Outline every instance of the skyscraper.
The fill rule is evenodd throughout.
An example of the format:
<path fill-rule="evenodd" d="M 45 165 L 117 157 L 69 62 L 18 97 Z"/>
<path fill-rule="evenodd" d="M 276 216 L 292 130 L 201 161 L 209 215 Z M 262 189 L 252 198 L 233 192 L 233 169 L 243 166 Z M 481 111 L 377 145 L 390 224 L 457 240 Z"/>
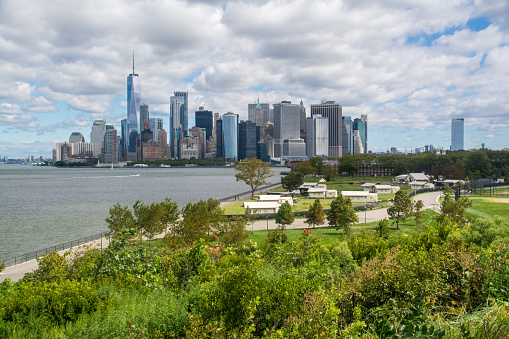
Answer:
<path fill-rule="evenodd" d="M 350 116 L 343 116 L 342 119 L 342 155 L 349 155 L 353 154 L 352 149 L 353 130 L 352 121 Z"/>
<path fill-rule="evenodd" d="M 239 137 L 238 156 L 238 160 L 242 160 L 248 158 L 256 158 L 257 136 L 257 127 L 259 131 L 259 128 L 254 122 L 248 121 L 242 121 L 239 125 Z"/>
<path fill-rule="evenodd" d="M 249 120 L 256 123 L 255 110 L 258 105 L 261 107 L 262 111 L 262 125 L 268 122 L 268 121 L 272 121 L 272 117 L 270 113 L 270 104 L 268 103 L 260 103 L 258 99 L 258 102 L 253 104 L 248 104 L 248 120 Z"/>
<path fill-rule="evenodd" d="M 329 119 L 329 148 L 328 155 L 329 157 L 338 158 L 342 156 L 342 106 L 334 101 L 322 101 L 322 104 L 311 104 L 311 116 L 320 115 Z"/>
<path fill-rule="evenodd" d="M 315 116 L 307 118 L 306 139 L 306 153 L 310 158 L 316 156 L 327 157 L 328 155 L 329 144 L 328 139 L 329 128 L 328 123 L 328 118 L 319 115 L 315 115 Z"/>
<path fill-rule="evenodd" d="M 76 143 L 85 142 L 85 139 L 83 135 L 79 132 L 72 132 L 69 139 L 69 143 Z"/>
<path fill-rule="evenodd" d="M 238 133 L 239 115 L 230 112 L 223 115 L 222 122 L 223 138 L 224 154 L 224 158 L 238 160 Z"/>
<path fill-rule="evenodd" d="M 141 104 L 140 107 L 140 121 L 139 123 L 140 133 L 143 131 L 144 127 L 145 121 L 149 121 L 149 105 L 147 104 Z"/>
<path fill-rule="evenodd" d="M 357 130 L 359 133 L 361 144 L 362 142 L 363 153 L 367 153 L 367 115 L 361 115 L 361 116 L 360 120 L 359 118 L 354 119 L 352 130 L 355 131 Z M 358 154 L 356 153 L 354 152 L 354 154 Z"/>
<path fill-rule="evenodd" d="M 463 150 L 464 148 L 464 118 L 455 118 L 451 119 L 451 151 Z"/>
<path fill-rule="evenodd" d="M 274 157 L 281 158 L 291 154 L 285 154 L 283 148 L 284 140 L 296 139 L 300 139 L 300 110 L 301 106 L 296 104 L 292 104 L 288 101 L 284 101 L 273 105 L 274 109 Z M 303 151 L 303 157 L 305 154 L 305 145 Z M 291 143 L 293 147 L 297 143 Z"/>
<path fill-rule="evenodd" d="M 195 111 L 195 126 L 201 128 L 205 128 L 206 132 L 206 139 L 209 140 L 209 139 L 212 135 L 213 123 L 213 112 L 208 110 L 205 110 L 204 107 L 199 107 L 199 111 Z"/>
<path fill-rule="evenodd" d="M 163 119 L 161 118 L 149 118 L 149 126 L 153 133 L 153 139 L 155 142 L 159 142 L 159 133 L 162 129 L 163 131 Z M 167 140 L 164 141 L 167 142 Z"/>
<path fill-rule="evenodd" d="M 302 99 L 300 102 L 300 137 L 301 139 L 306 140 L 306 110 L 303 104 Z"/>
<path fill-rule="evenodd" d="M 224 150 L 223 129 L 222 125 L 223 126 L 222 122 L 223 122 L 221 118 L 217 119 L 216 120 L 216 157 L 219 158 L 223 158 L 224 156 Z"/>
<path fill-rule="evenodd" d="M 188 100 L 187 92 L 174 92 L 174 96 L 170 96 L 170 145 L 171 153 L 172 157 L 176 158 L 180 158 L 179 143 L 181 139 L 188 134 L 188 114 L 187 110 Z"/>
<path fill-rule="evenodd" d="M 127 161 L 137 161 L 137 151 L 139 140 L 140 128 L 138 120 L 141 100 L 141 82 L 139 76 L 135 73 L 134 60 L 134 53 L 133 56 L 133 71 L 127 78 L 127 144 Z"/>
<path fill-rule="evenodd" d="M 117 162 L 117 131 L 112 125 L 107 127 L 106 132 L 104 136 L 103 157 L 103 162 L 109 163 L 113 163 Z"/>
<path fill-rule="evenodd" d="M 91 141 L 94 145 L 94 157 L 98 157 L 101 152 L 103 146 L 104 140 L 104 136 L 106 132 L 106 120 L 100 118 L 95 120 L 92 127 L 91 136 Z"/>

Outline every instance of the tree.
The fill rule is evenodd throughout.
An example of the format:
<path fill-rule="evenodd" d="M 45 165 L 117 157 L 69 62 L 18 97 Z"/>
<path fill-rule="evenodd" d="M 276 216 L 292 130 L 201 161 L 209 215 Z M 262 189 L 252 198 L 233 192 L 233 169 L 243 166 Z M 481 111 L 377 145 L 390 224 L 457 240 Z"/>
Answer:
<path fill-rule="evenodd" d="M 294 216 L 292 208 L 290 204 L 286 201 L 280 206 L 275 218 L 276 223 L 282 226 L 282 228 L 293 223 L 294 219 Z"/>
<path fill-rule="evenodd" d="M 322 170 L 322 172 L 324 176 L 326 181 L 331 181 L 334 176 L 336 176 L 337 172 L 337 166 L 333 165 L 328 165 L 330 166 L 324 166 Z"/>
<path fill-rule="evenodd" d="M 325 217 L 322 206 L 319 199 L 316 199 L 309 209 L 308 217 L 305 222 L 314 228 L 316 224 L 317 225 L 321 225 L 325 222 Z"/>
<path fill-rule="evenodd" d="M 468 198 L 460 198 L 457 202 L 452 196 L 454 192 L 448 187 L 440 203 L 441 207 L 441 215 L 439 218 L 440 221 L 445 221 L 443 220 L 448 219 L 452 222 L 457 224 L 461 226 L 466 224 L 467 220 L 465 216 L 465 210 L 473 204 Z"/>
<path fill-rule="evenodd" d="M 268 163 L 256 158 L 246 158 L 239 163 L 235 168 L 237 172 L 235 175 L 237 181 L 243 181 L 251 187 L 251 199 L 253 199 L 255 190 L 259 187 L 263 185 L 267 185 L 266 179 L 274 175 L 273 173 L 269 163 Z"/>
<path fill-rule="evenodd" d="M 162 208 L 164 213 L 162 219 L 162 223 L 166 226 L 165 229 L 170 225 L 172 225 L 178 220 L 179 216 L 179 208 L 177 203 L 172 201 L 168 198 L 166 198 L 165 201 L 160 203 L 161 208 Z"/>
<path fill-rule="evenodd" d="M 466 174 L 470 177 L 477 176 L 475 172 L 479 172 L 480 176 L 485 178 L 491 176 L 492 168 L 491 170 L 492 165 L 485 151 L 477 151 L 475 152 L 470 152 L 465 162 Z"/>
<path fill-rule="evenodd" d="M 219 225 L 218 224 L 217 233 L 219 240 L 227 245 L 235 244 L 240 242 L 244 240 L 248 237 L 246 230 L 246 223 L 244 218 L 239 217 L 235 217 L 229 220 L 226 220 Z"/>
<path fill-rule="evenodd" d="M 345 234 L 348 234 L 350 230 L 350 223 L 358 222 L 358 218 L 352 206 L 351 200 L 349 198 L 345 199 L 341 193 L 339 193 L 337 198 L 332 201 L 331 204 L 329 213 L 327 215 L 327 219 L 330 226 L 336 227 L 336 230 L 343 228 Z"/>
<path fill-rule="evenodd" d="M 172 235 L 177 237 L 181 240 L 187 242 L 193 242 L 202 238 L 206 238 L 212 231 L 217 230 L 219 226 L 224 220 L 224 216 L 223 211 L 220 207 L 220 200 L 210 199 L 206 201 L 202 200 L 196 203 L 188 203 L 182 210 L 182 219 L 172 228 Z"/>
<path fill-rule="evenodd" d="M 122 230 L 127 229 L 132 229 L 135 225 L 135 221 L 134 217 L 132 213 L 127 206 L 122 206 L 117 203 L 109 210 L 109 217 L 105 219 L 108 224 L 110 230 L 110 234 L 114 235 L 119 234 Z"/>
<path fill-rule="evenodd" d="M 411 212 L 412 208 L 412 204 L 410 199 L 404 192 L 400 190 L 400 191 L 396 192 L 395 197 L 393 202 L 393 206 L 389 207 L 387 211 L 390 216 L 390 219 L 394 220 L 393 225 L 395 222 L 398 230 L 399 228 L 399 223 L 403 221 L 408 217 Z"/>
<path fill-rule="evenodd" d="M 375 229 L 379 237 L 386 239 L 389 237 L 389 233 L 388 220 L 386 217 L 378 222 L 377 226 Z"/>
<path fill-rule="evenodd" d="M 138 200 L 133 207 L 134 213 L 136 217 L 136 222 L 140 235 L 144 235 L 150 239 L 152 239 L 156 235 L 163 232 L 165 226 L 162 221 L 165 213 L 161 205 L 154 203 L 147 205 L 140 200 Z"/>
<path fill-rule="evenodd" d="M 349 162 L 343 162 L 339 165 L 338 170 L 338 172 L 342 175 L 353 176 L 357 171 L 357 167 L 353 164 Z"/>
<path fill-rule="evenodd" d="M 316 170 L 315 169 L 311 164 L 310 161 L 301 161 L 303 162 L 299 162 L 295 167 L 294 171 L 300 173 L 304 176 L 308 176 L 314 174 Z"/>
<path fill-rule="evenodd" d="M 281 181 L 282 187 L 289 192 L 293 192 L 295 190 L 304 183 L 303 175 L 297 172 L 293 172 L 283 177 L 282 176 Z"/>
<path fill-rule="evenodd" d="M 418 227 L 422 225 L 423 213 L 424 204 L 422 200 L 418 200 L 414 205 L 414 213 L 416 225 Z"/>
<path fill-rule="evenodd" d="M 315 170 L 315 175 L 321 175 L 322 173 L 322 169 L 324 165 L 324 159 L 320 157 L 312 157 L 309 161 L 311 165 Z"/>

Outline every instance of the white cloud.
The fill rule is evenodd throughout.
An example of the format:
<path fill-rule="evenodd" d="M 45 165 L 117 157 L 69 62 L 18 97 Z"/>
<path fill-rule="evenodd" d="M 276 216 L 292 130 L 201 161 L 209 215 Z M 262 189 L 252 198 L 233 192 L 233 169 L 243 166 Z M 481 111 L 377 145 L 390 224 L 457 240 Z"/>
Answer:
<path fill-rule="evenodd" d="M 373 149 L 388 147 L 384 133 L 398 129 L 416 133 L 413 145 L 401 138 L 405 146 L 419 147 L 426 133 L 435 133 L 435 139 L 440 140 L 450 131 L 450 117 L 460 115 L 473 122 L 471 130 L 479 141 L 487 134 L 494 135 L 491 143 L 507 148 L 508 137 L 499 132 L 507 125 L 494 123 L 493 131 L 486 133 L 483 121 L 500 121 L 507 117 L 509 57 L 508 3 L 501 1 L 389 0 L 375 3 L 364 0 L 320 1 L 303 0 L 253 1 L 121 1 L 50 2 L 5 0 L 0 2 L 0 43 L 3 83 L 0 87 L 0 101 L 11 106 L 0 107 L 1 125 L 14 132 L 22 127 L 13 116 L 18 117 L 41 135 L 26 133 L 26 139 L 43 140 L 59 132 L 67 139 L 72 127 L 85 126 L 100 115 L 117 124 L 125 113 L 126 77 L 132 70 L 132 51 L 136 56 L 136 71 L 142 80 L 142 101 L 149 104 L 153 116 L 167 117 L 169 98 L 174 91 L 189 91 L 190 113 L 202 105 L 215 112 L 233 111 L 247 118 L 247 104 L 258 99 L 272 103 L 283 100 L 304 101 L 306 107 L 323 99 L 335 100 L 343 105 L 344 115 L 368 114 Z M 480 33 L 466 28 L 467 20 L 480 16 L 490 17 L 491 25 Z M 71 116 L 60 114 L 60 122 L 50 121 L 47 112 L 54 112 L 68 106 Z"/>
<path fill-rule="evenodd" d="M 32 86 L 28 83 L 18 81 L 14 83 L 7 83 L 0 85 L 0 100 L 7 99 L 13 102 L 18 103 L 23 102 L 29 100 L 36 86 Z"/>

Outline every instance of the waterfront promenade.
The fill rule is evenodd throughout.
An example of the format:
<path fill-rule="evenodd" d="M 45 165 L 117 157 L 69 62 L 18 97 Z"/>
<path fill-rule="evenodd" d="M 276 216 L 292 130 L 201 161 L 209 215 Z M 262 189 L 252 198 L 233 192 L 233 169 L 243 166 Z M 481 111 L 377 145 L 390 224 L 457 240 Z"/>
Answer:
<path fill-rule="evenodd" d="M 0 273 L 0 283 L 9 277 L 13 281 L 17 281 L 23 278 L 24 274 L 36 270 L 39 266 L 35 259 L 20 264 L 8 267 L 4 271 Z M 411 198 L 415 201 L 422 200 L 426 209 L 432 209 L 438 212 L 440 211 L 440 207 L 438 200 L 442 192 L 440 191 L 420 194 Z M 360 223 L 367 223 L 381 220 L 388 217 L 387 208 L 383 209 L 370 210 L 356 213 Z M 247 226 L 247 230 L 258 230 L 275 229 L 277 225 L 274 220 L 258 220 Z M 93 248 L 102 249 L 107 247 L 109 243 L 105 237 L 100 240 L 96 240 L 87 244 L 72 248 L 72 250 L 78 252 Z M 309 228 L 309 225 L 305 223 L 305 218 L 294 219 L 296 220 L 286 228 L 291 229 Z M 250 194 L 245 194 L 236 199 L 234 198 L 222 203 L 223 206 L 229 203 L 250 198 Z M 70 249 L 59 251 L 62 254 Z M 162 238 L 164 233 L 156 237 L 157 238 Z M 322 227 L 328 226 L 324 224 Z"/>

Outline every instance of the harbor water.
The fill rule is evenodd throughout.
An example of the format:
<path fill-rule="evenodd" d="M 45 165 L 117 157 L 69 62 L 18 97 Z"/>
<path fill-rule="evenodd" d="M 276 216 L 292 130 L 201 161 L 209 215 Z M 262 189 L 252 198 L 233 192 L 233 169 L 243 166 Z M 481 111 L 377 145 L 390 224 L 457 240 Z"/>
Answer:
<path fill-rule="evenodd" d="M 163 201 L 167 197 L 176 202 L 182 207 L 188 203 L 211 198 L 218 199 L 250 190 L 248 185 L 235 179 L 235 169 L 226 167 L 156 168 L 67 168 L 41 167 L 25 165 L 0 165 L 0 261 L 65 242 L 95 234 L 107 230 L 106 219 L 112 206 L 117 203 L 131 207 L 138 199 L 146 203 Z M 280 182 L 279 170 L 275 170 L 276 175 L 267 180 L 272 183 Z"/>

